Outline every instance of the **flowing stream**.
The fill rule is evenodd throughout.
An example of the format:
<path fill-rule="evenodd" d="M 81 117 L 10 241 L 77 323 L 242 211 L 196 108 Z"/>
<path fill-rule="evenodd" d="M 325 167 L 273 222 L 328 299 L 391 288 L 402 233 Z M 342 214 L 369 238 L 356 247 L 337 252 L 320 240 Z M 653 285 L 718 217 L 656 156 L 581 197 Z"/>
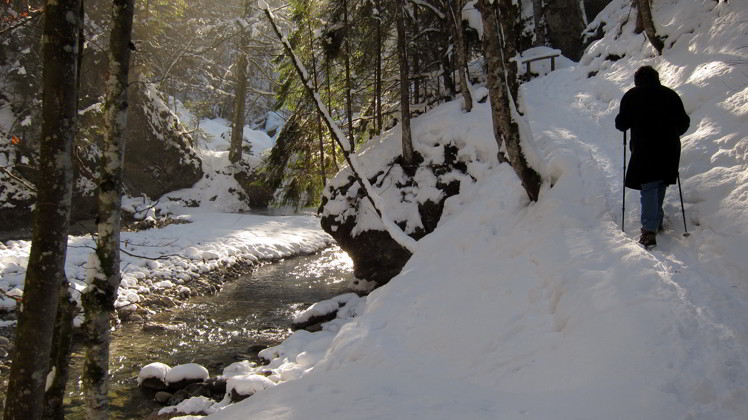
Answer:
<path fill-rule="evenodd" d="M 352 263 L 346 254 L 338 248 L 330 248 L 314 255 L 298 257 L 259 267 L 253 273 L 228 282 L 217 295 L 196 297 L 189 300 L 188 304 L 153 316 L 149 322 L 167 326 L 157 330 L 145 329 L 139 324 L 126 324 L 114 331 L 111 347 L 110 419 L 130 419 L 143 418 L 162 406 L 152 400 L 152 394 L 138 389 L 136 379 L 141 367 L 156 360 L 172 366 L 193 362 L 206 366 L 212 377 L 221 374 L 224 367 L 236 361 L 253 359 L 258 351 L 264 347 L 277 344 L 290 334 L 290 323 L 295 312 L 304 309 L 311 304 L 346 292 L 346 288 L 352 277 Z M 66 414 L 67 419 L 84 419 L 79 373 L 83 357 L 81 348 L 76 348 L 73 355 Z"/>

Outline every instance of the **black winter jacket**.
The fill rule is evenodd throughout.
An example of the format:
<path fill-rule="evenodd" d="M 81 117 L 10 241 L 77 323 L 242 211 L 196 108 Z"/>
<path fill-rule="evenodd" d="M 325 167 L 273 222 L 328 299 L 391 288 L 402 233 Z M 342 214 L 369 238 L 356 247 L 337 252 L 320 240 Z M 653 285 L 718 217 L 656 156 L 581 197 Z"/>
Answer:
<path fill-rule="evenodd" d="M 625 181 L 626 188 L 641 189 L 641 184 L 662 180 L 668 185 L 674 184 L 677 180 L 681 146 L 680 137 L 689 129 L 690 119 L 684 109 L 683 103 L 676 92 L 659 84 L 633 87 L 622 98 L 619 113 L 615 120 L 616 128 L 621 131 L 631 129 L 631 140 L 630 145 L 631 155 Z"/>

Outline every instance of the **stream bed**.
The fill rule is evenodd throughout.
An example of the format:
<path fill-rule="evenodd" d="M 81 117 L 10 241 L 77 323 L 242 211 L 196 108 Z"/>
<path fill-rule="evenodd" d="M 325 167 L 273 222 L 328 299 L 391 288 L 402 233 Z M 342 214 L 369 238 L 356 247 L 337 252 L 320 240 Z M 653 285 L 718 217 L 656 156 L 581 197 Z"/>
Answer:
<path fill-rule="evenodd" d="M 162 406 L 152 400 L 152 393 L 138 389 L 136 381 L 140 368 L 151 362 L 162 362 L 171 366 L 193 362 L 206 366 L 212 377 L 221 374 L 224 367 L 239 360 L 256 360 L 256 353 L 263 348 L 278 344 L 291 333 L 290 326 L 294 314 L 314 303 L 346 292 L 348 284 L 353 277 L 351 259 L 336 246 L 313 255 L 293 258 L 259 267 L 252 273 L 225 283 L 223 289 L 216 295 L 195 297 L 183 306 L 152 316 L 148 323 L 157 323 L 163 327 L 144 329 L 141 323 L 127 323 L 113 331 L 110 362 L 110 419 L 138 419 L 147 416 Z M 74 348 L 66 408 L 66 419 L 84 419 L 82 396 L 79 375 L 83 358 L 82 348 Z"/>

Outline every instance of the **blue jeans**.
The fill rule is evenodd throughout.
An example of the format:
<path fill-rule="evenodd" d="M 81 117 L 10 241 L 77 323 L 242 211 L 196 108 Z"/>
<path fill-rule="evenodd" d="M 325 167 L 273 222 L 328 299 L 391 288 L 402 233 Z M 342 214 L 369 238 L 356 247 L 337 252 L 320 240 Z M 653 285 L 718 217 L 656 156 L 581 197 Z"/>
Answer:
<path fill-rule="evenodd" d="M 664 212 L 662 208 L 667 187 L 663 181 L 655 181 L 653 182 L 645 183 L 641 185 L 641 220 L 642 228 L 651 232 L 657 232 L 663 221 L 664 216 Z"/>

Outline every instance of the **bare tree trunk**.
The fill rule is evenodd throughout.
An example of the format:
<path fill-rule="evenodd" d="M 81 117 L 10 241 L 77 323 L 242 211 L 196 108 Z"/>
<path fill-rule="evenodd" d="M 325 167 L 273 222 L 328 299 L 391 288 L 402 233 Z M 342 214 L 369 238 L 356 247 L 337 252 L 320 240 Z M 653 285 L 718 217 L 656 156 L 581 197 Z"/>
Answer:
<path fill-rule="evenodd" d="M 102 143 L 98 199 L 98 234 L 96 256 L 99 266 L 87 277 L 88 286 L 82 297 L 85 318 L 84 329 L 86 350 L 82 376 L 85 406 L 87 419 L 108 419 L 108 377 L 110 333 L 110 322 L 120 282 L 120 214 L 123 178 L 123 165 L 125 149 L 125 133 L 128 106 L 127 95 L 130 60 L 130 48 L 135 0 L 113 0 L 112 5 L 113 26 L 110 39 L 109 58 L 109 85 L 104 107 L 105 123 L 105 137 Z"/>
<path fill-rule="evenodd" d="M 516 85 L 516 77 L 514 64 L 506 66 L 506 61 L 503 57 L 502 44 L 508 51 L 513 51 L 515 42 L 514 7 L 511 0 L 498 0 L 498 6 L 502 12 L 501 19 L 504 28 L 497 27 L 496 11 L 493 6 L 489 5 L 487 0 L 479 0 L 477 4 L 482 16 L 484 31 L 484 53 L 487 70 L 487 85 L 491 102 L 493 127 L 499 148 L 499 161 L 506 161 L 501 152 L 502 142 L 507 152 L 508 160 L 519 178 L 531 201 L 537 201 L 541 182 L 539 174 L 529 166 L 521 147 L 519 129 L 512 116 L 513 96 L 509 86 Z M 502 32 L 504 37 L 498 38 Z"/>
<path fill-rule="evenodd" d="M 229 161 L 234 164 L 242 159 L 243 134 L 246 94 L 248 82 L 247 77 L 247 71 L 248 61 L 246 49 L 249 43 L 247 34 L 248 28 L 243 28 L 243 32 L 240 43 L 239 52 L 237 59 L 237 88 L 235 98 L 234 111 L 232 121 L 232 132 L 229 153 Z M 250 12 L 250 4 L 249 0 L 245 0 L 244 13 L 246 18 Z"/>
<path fill-rule="evenodd" d="M 377 54 L 376 61 L 375 80 L 376 102 L 376 108 L 375 112 L 376 116 L 376 133 L 380 135 L 383 129 L 382 112 L 382 26 L 381 13 L 382 15 L 380 0 L 376 0 L 375 7 L 379 12 L 379 16 L 377 17 L 376 36 L 376 42 Z"/>
<path fill-rule="evenodd" d="M 410 59 L 413 63 L 413 73 L 415 77 L 413 81 L 413 98 L 415 104 L 420 104 L 420 65 L 419 54 L 417 50 L 413 49 L 411 52 L 411 57 Z M 419 25 L 418 7 L 414 7 L 413 12 L 414 26 L 413 33 L 420 33 Z"/>
<path fill-rule="evenodd" d="M 57 314 L 60 288 L 65 280 L 65 265 L 72 191 L 72 145 L 76 129 L 77 109 L 77 74 L 79 29 L 82 24 L 79 0 L 60 1 L 48 0 L 45 5 L 44 43 L 43 100 L 39 179 L 37 186 L 37 203 L 34 215 L 32 245 L 26 274 L 23 301 L 17 325 L 15 349 L 8 385 L 4 414 L 6 420 L 35 420 L 43 417 L 45 384 L 49 368 L 53 331 Z"/>
<path fill-rule="evenodd" d="M 77 306 L 71 294 L 69 281 L 65 278 L 60 286 L 60 296 L 53 337 L 50 361 L 51 369 L 54 373 L 46 385 L 44 415 L 44 419 L 64 420 L 64 408 L 63 404 L 70 367 L 69 363 L 72 350 L 73 320 Z M 76 88 L 80 93 L 82 63 L 85 39 L 84 34 L 84 25 L 80 25 L 78 33 L 77 83 Z M 83 0 L 80 3 L 80 16 L 84 17 L 85 6 Z M 79 96 L 76 100 L 76 109 L 79 108 Z"/>
<path fill-rule="evenodd" d="M 346 91 L 346 109 L 348 125 L 348 139 L 351 146 L 351 152 L 355 151 L 355 144 L 353 128 L 352 105 L 352 99 L 351 94 L 352 88 L 352 84 L 350 72 L 350 59 L 351 51 L 350 46 L 351 28 L 348 16 L 348 0 L 343 0 L 344 14 L 345 38 L 345 63 Z"/>
<path fill-rule="evenodd" d="M 467 60 L 462 25 L 462 19 L 461 12 L 464 5 L 464 0 L 450 0 L 448 8 L 449 18 L 452 22 L 453 36 L 457 58 L 457 63 L 456 68 L 458 69 L 461 92 L 463 97 L 463 109 L 467 112 L 471 112 L 473 106 L 473 102 L 466 73 L 467 65 Z"/>
<path fill-rule="evenodd" d="M 407 51 L 407 42 L 405 30 L 404 13 L 403 8 L 407 5 L 407 0 L 400 0 L 396 6 L 397 31 L 398 35 L 398 49 L 400 72 L 400 99 L 401 117 L 402 139 L 402 149 L 403 163 L 410 166 L 414 161 L 410 122 L 411 117 L 410 108 L 408 56 Z"/>
<path fill-rule="evenodd" d="M 319 112 L 317 112 L 317 119 L 316 117 L 318 139 L 319 141 L 320 163 L 320 174 L 323 187 L 326 185 L 325 160 L 324 145 L 324 138 L 321 118 L 322 118 Z M 314 47 L 314 39 L 310 23 L 307 21 L 307 26 L 308 32 L 310 53 L 312 57 L 313 82 L 315 91 L 319 91 L 319 87 L 317 65 Z"/>
<path fill-rule="evenodd" d="M 327 89 L 327 100 L 328 98 L 327 108 L 328 110 L 332 109 L 331 103 L 332 103 L 331 79 L 330 58 L 326 56 L 325 63 L 326 67 Z M 336 174 L 340 169 L 337 160 L 336 146 L 336 142 L 333 136 L 331 136 L 331 156 L 334 166 Z"/>
<path fill-rule="evenodd" d="M 533 13 L 535 30 L 534 31 L 535 35 L 535 39 L 534 46 L 545 46 L 546 30 L 544 15 L 543 4 L 543 0 L 532 0 Z"/>
<path fill-rule="evenodd" d="M 664 39 L 657 35 L 652 15 L 650 4 L 650 0 L 637 0 L 638 10 L 638 15 L 637 22 L 641 21 L 641 23 L 649 41 L 656 50 L 658 55 L 661 55 L 664 48 Z"/>
<path fill-rule="evenodd" d="M 67 381 L 69 376 L 69 364 L 72 347 L 73 325 L 73 320 L 77 306 L 70 292 L 70 285 L 68 281 L 64 281 L 61 287 L 61 292 L 52 345 L 51 367 L 54 373 L 51 384 L 45 395 L 45 408 L 44 419 L 49 420 L 64 420 L 64 410 L 63 403 Z"/>

